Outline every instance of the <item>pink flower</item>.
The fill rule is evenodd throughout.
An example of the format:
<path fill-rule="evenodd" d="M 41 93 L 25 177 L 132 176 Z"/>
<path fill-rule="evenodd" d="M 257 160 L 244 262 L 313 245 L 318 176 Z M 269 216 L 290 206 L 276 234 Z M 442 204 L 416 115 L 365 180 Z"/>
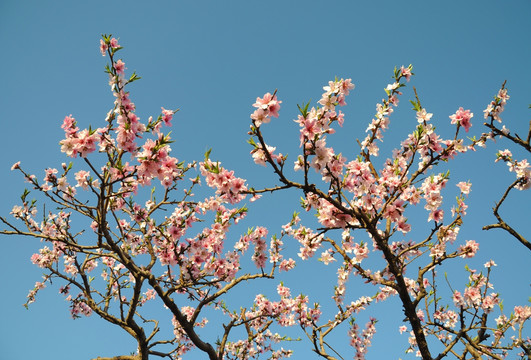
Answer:
<path fill-rule="evenodd" d="M 423 110 L 417 112 L 416 115 L 419 124 L 420 123 L 421 123 L 429 121 L 433 115 L 432 113 L 427 113 L 425 109 L 421 109 Z"/>
<path fill-rule="evenodd" d="M 453 295 L 453 301 L 456 306 L 462 307 L 465 303 L 463 298 L 460 292 L 456 290 Z"/>
<path fill-rule="evenodd" d="M 89 185 L 88 181 L 90 174 L 89 172 L 82 170 L 81 170 L 76 173 L 75 174 L 75 178 L 78 183 L 76 186 L 77 187 L 81 187 L 85 190 L 87 190 Z"/>
<path fill-rule="evenodd" d="M 417 311 L 417 315 L 419 319 L 419 320 L 423 322 L 425 319 L 425 315 L 423 310 L 422 309 L 418 309 Z"/>
<path fill-rule="evenodd" d="M 259 147 L 258 147 L 251 151 L 251 152 L 253 159 L 255 163 L 264 166 L 266 166 L 267 156 L 266 158 L 266 153 Z M 271 155 L 275 150 L 277 148 L 266 145 L 267 150 Z"/>
<path fill-rule="evenodd" d="M 403 217 L 401 217 L 398 221 L 396 226 L 397 230 L 398 230 L 405 234 L 411 231 L 411 225 L 407 223 L 407 218 Z"/>
<path fill-rule="evenodd" d="M 156 295 L 156 293 L 154 289 L 149 289 L 144 293 L 145 296 L 145 301 L 155 299 Z"/>
<path fill-rule="evenodd" d="M 460 182 L 455 186 L 459 187 L 460 190 L 463 194 L 468 195 L 470 191 L 471 185 L 473 185 L 469 182 Z"/>
<path fill-rule="evenodd" d="M 515 306 L 514 309 L 515 321 L 521 323 L 522 323 L 531 317 L 531 307 L 529 306 Z"/>
<path fill-rule="evenodd" d="M 409 81 L 412 75 L 411 69 L 410 67 L 406 68 L 403 66 L 402 65 L 400 71 L 402 76 L 406 77 L 406 80 Z"/>
<path fill-rule="evenodd" d="M 116 38 L 112 38 L 110 41 L 110 44 L 111 48 L 116 49 L 120 47 L 119 43 L 118 45 L 118 40 Z"/>
<path fill-rule="evenodd" d="M 319 261 L 323 262 L 326 266 L 327 265 L 336 260 L 333 256 L 330 251 L 332 251 L 329 249 L 321 253 L 321 258 L 319 258 Z"/>
<path fill-rule="evenodd" d="M 171 110 L 167 110 L 162 107 L 162 120 L 164 121 L 165 125 L 170 127 L 172 126 L 171 121 L 174 114 L 175 113 Z"/>
<path fill-rule="evenodd" d="M 435 258 L 439 258 L 443 256 L 445 252 L 446 248 L 446 247 L 445 243 L 439 243 L 432 246 L 430 252 L 430 256 Z"/>
<path fill-rule="evenodd" d="M 497 264 L 493 261 L 495 260 L 491 260 L 486 263 L 484 265 L 485 268 L 489 268 L 493 266 L 497 266 Z"/>
<path fill-rule="evenodd" d="M 355 84 L 353 84 L 351 79 L 350 78 L 348 79 L 344 79 L 346 80 L 341 79 L 340 84 L 340 92 L 343 94 L 341 95 L 347 96 L 349 95 L 349 91 L 355 88 Z"/>
<path fill-rule="evenodd" d="M 65 130 L 65 134 L 68 138 L 69 137 L 74 134 L 80 129 L 76 127 L 76 122 L 75 118 L 71 117 L 73 116 L 71 115 L 64 117 L 63 123 L 60 127 Z"/>
<path fill-rule="evenodd" d="M 485 297 L 481 303 L 481 308 L 487 313 L 491 313 L 495 305 L 499 303 L 500 299 L 499 300 L 498 294 L 493 293 L 488 296 Z"/>
<path fill-rule="evenodd" d="M 461 257 L 466 258 L 473 258 L 479 249 L 479 244 L 473 240 L 468 240 L 465 245 L 463 245 L 459 247 L 459 251 L 463 253 L 462 254 Z"/>
<path fill-rule="evenodd" d="M 105 54 L 108 48 L 108 46 L 103 39 L 100 39 L 100 51 L 102 54 L 102 56 L 105 56 Z"/>
<path fill-rule="evenodd" d="M 428 218 L 428 223 L 430 220 L 434 220 L 436 222 L 441 222 L 443 219 L 444 215 L 444 211 L 442 209 L 438 209 L 431 212 Z"/>
<path fill-rule="evenodd" d="M 364 243 L 361 245 L 357 243 L 356 243 L 354 247 L 354 252 L 356 257 L 356 261 L 357 263 L 361 263 L 362 260 L 369 257 L 368 256 L 369 250 L 366 243 Z"/>
<path fill-rule="evenodd" d="M 512 154 L 510 150 L 506 149 L 502 151 L 498 151 L 496 160 L 494 161 L 496 162 L 500 160 L 505 160 L 503 161 L 511 160 Z"/>
<path fill-rule="evenodd" d="M 256 125 L 259 126 L 263 123 L 268 123 L 270 122 L 270 118 L 268 116 L 268 112 L 265 110 L 260 108 L 256 110 L 250 115 L 251 119 L 255 121 Z"/>
<path fill-rule="evenodd" d="M 279 116 L 278 112 L 280 108 L 280 104 L 283 101 L 278 101 L 276 96 L 269 93 L 266 93 L 263 98 L 257 97 L 256 101 L 252 106 L 258 109 L 250 116 L 255 122 L 258 127 L 263 123 L 268 123 L 271 116 L 279 118 L 277 117 Z"/>
<path fill-rule="evenodd" d="M 464 297 L 467 303 L 472 306 L 476 307 L 480 304 L 481 300 L 481 293 L 479 289 L 475 286 L 471 286 L 466 289 L 464 293 Z"/>
<path fill-rule="evenodd" d="M 284 259 L 279 265 L 279 271 L 288 271 L 294 268 L 296 264 L 294 260 L 290 258 L 289 260 Z"/>
<path fill-rule="evenodd" d="M 114 63 L 114 69 L 115 69 L 117 74 L 122 75 L 124 74 L 125 66 L 125 64 L 121 59 Z"/>
<path fill-rule="evenodd" d="M 16 163 L 12 165 L 11 169 L 12 171 L 16 169 L 19 169 L 20 167 L 20 161 L 16 162 Z"/>
<path fill-rule="evenodd" d="M 261 198 L 263 196 L 258 194 L 253 194 L 252 199 L 251 197 L 250 202 L 253 202 Z"/>
<path fill-rule="evenodd" d="M 470 112 L 470 110 L 464 110 L 461 106 L 456 112 L 455 114 L 450 116 L 450 119 L 452 119 L 452 124 L 457 124 L 460 126 L 464 127 L 467 133 L 469 129 L 472 125 L 469 120 L 473 117 L 473 113 Z"/>

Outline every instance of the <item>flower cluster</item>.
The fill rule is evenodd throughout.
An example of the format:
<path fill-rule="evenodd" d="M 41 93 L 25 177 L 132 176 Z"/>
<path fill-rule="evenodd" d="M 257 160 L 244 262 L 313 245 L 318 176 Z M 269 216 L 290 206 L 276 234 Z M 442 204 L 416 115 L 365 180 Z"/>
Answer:
<path fill-rule="evenodd" d="M 262 98 L 257 97 L 256 101 L 253 105 L 256 109 L 251 116 L 254 126 L 259 127 L 263 123 L 269 123 L 272 117 L 278 118 L 279 115 L 278 112 L 280 108 L 281 101 L 278 100 L 275 94 L 266 93 Z"/>
<path fill-rule="evenodd" d="M 137 153 L 137 159 L 140 164 L 137 168 L 138 182 L 142 185 L 149 185 L 152 178 L 158 178 L 163 186 L 167 189 L 172 186 L 177 179 L 182 175 L 182 169 L 179 167 L 177 159 L 169 155 L 171 149 L 168 144 L 170 142 L 168 137 L 159 136 L 159 138 L 155 141 L 148 139 L 142 147 L 142 151 Z"/>
<path fill-rule="evenodd" d="M 395 81 L 391 84 L 388 84 L 385 90 L 388 97 L 376 105 L 376 115 L 369 125 L 366 130 L 368 134 L 365 139 L 361 142 L 362 150 L 366 150 L 369 155 L 378 156 L 379 152 L 379 148 L 375 142 L 375 140 L 383 141 L 383 132 L 389 127 L 389 117 L 394 111 L 393 106 L 398 106 L 399 101 L 398 96 L 403 94 L 398 90 L 406 84 L 400 81 L 404 78 L 409 81 L 412 75 L 412 64 L 407 67 L 402 66 L 399 70 L 395 68 L 394 77 Z"/>
<path fill-rule="evenodd" d="M 75 157 L 79 154 L 81 157 L 85 157 L 90 153 L 95 151 L 100 137 L 100 133 L 104 131 L 104 129 L 90 130 L 85 129 L 79 132 L 79 128 L 76 126 L 77 122 L 71 115 L 65 117 L 61 126 L 65 132 L 65 139 L 60 141 L 61 149 L 67 156 Z"/>
<path fill-rule="evenodd" d="M 353 323 L 348 333 L 350 340 L 350 344 L 356 351 L 354 359 L 359 360 L 364 360 L 373 337 L 376 332 L 375 323 L 376 325 L 377 319 L 371 318 L 369 322 L 365 325 L 365 329 L 359 335 L 359 327 L 357 323 Z"/>
<path fill-rule="evenodd" d="M 243 200 L 246 196 L 247 187 L 244 179 L 239 178 L 234 175 L 234 171 L 230 171 L 220 166 L 219 162 L 215 163 L 208 159 L 207 159 L 199 164 L 201 173 L 205 178 L 207 185 L 212 188 L 216 189 L 216 192 L 223 200 L 233 204 L 237 203 Z"/>
<path fill-rule="evenodd" d="M 469 111 L 471 110 L 464 110 L 461 106 L 456 112 L 456 113 L 450 116 L 451 122 L 451 124 L 457 124 L 457 126 L 460 126 L 464 128 L 467 133 L 472 125 L 470 121 L 474 114 Z"/>
<path fill-rule="evenodd" d="M 112 38 L 108 39 L 100 39 L 100 51 L 103 57 L 104 56 L 105 56 L 110 47 L 112 51 L 116 51 L 121 48 L 120 47 L 116 38 Z"/>
<path fill-rule="evenodd" d="M 494 98 L 484 111 L 484 118 L 487 119 L 490 117 L 492 122 L 494 119 L 500 123 L 502 122 L 500 115 L 504 110 L 507 101 L 510 97 L 507 92 L 506 88 L 502 87 Z"/>
<path fill-rule="evenodd" d="M 500 152 L 499 150 L 496 156 L 496 162 L 500 161 L 504 161 L 507 165 L 510 172 L 515 172 L 518 181 L 515 186 L 518 190 L 525 190 L 531 188 L 531 169 L 530 165 L 526 159 L 519 161 L 514 158 L 510 150 L 506 149 Z"/>
<path fill-rule="evenodd" d="M 295 121 L 300 127 L 300 145 L 304 150 L 304 159 L 311 156 L 312 160 L 310 166 L 323 175 L 323 179 L 330 181 L 331 176 L 336 176 L 341 173 L 345 160 L 341 155 L 335 155 L 333 148 L 326 146 L 326 134 L 332 134 L 336 131 L 330 126 L 336 121 L 342 127 L 344 119 L 344 114 L 340 111 L 336 111 L 336 106 L 342 106 L 346 105 L 345 98 L 355 86 L 350 79 L 337 79 L 334 81 L 330 81 L 328 86 L 322 87 L 325 91 L 318 103 L 322 106 L 317 108 L 313 107 L 308 111 L 309 103 L 303 108 L 299 107 L 301 113 Z M 299 156 L 298 160 L 295 163 L 295 170 L 303 169 L 303 157 Z"/>
<path fill-rule="evenodd" d="M 72 318 L 76 319 L 77 318 L 82 317 L 79 315 L 89 316 L 92 314 L 92 310 L 89 305 L 87 305 L 86 301 L 80 293 L 78 296 L 74 298 L 70 295 L 65 299 L 70 302 L 70 310 Z"/>

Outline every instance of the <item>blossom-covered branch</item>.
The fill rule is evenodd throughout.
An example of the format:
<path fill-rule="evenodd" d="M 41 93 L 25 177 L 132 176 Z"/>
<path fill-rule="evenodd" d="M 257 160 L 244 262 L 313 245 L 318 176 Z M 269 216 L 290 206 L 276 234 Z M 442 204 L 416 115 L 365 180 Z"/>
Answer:
<path fill-rule="evenodd" d="M 348 121 L 340 109 L 355 86 L 350 79 L 336 79 L 327 84 L 317 105 L 301 104 L 297 118 L 299 151 L 292 168 L 286 156 L 265 139 L 263 128 L 280 115 L 281 103 L 276 90 L 256 99 L 249 130 L 252 161 L 270 169 L 279 182 L 257 190 L 206 153 L 203 160 L 186 163 L 173 156 L 171 134 L 166 132 L 178 110 L 165 110 L 143 122 L 127 86 L 141 78 L 134 73 L 126 78 L 126 63 L 117 56 L 122 48 L 115 37 L 104 35 L 100 42 L 100 52 L 110 60 L 106 68 L 114 102 L 101 128 L 82 129 L 73 115 L 64 117 L 61 151 L 73 161 L 58 168 L 46 168 L 42 180 L 16 163 L 11 168 L 20 172 L 29 186 L 11 213 L 16 220 L 0 219 L 5 226 L 2 234 L 35 237 L 45 244 L 30 260 L 45 271 L 42 279 L 29 291 L 26 306 L 36 300 L 38 292 L 57 279 L 62 285 L 59 291 L 68 302 L 73 319 L 94 314 L 128 332 L 137 342 L 136 354 L 103 359 L 180 358 L 197 355 L 214 359 L 288 358 L 294 352 L 279 345 L 296 339 L 278 332 L 295 327 L 317 355 L 330 360 L 344 358 L 332 335 L 344 330 L 354 358 L 364 359 L 377 332 L 378 318 L 370 316 L 363 322 L 358 318 L 374 304 L 395 298 L 406 317 L 398 332 L 409 334 L 405 351 L 427 360 L 447 357 L 503 359 L 510 354 L 529 356 L 531 343 L 522 329 L 531 316 L 531 306 L 516 306 L 506 314 L 490 280 L 496 262 L 488 260 L 482 272 L 466 267 L 468 283 L 441 282 L 440 267 L 477 256 L 481 242 L 459 238 L 460 228 L 466 219 L 471 182 L 451 180 L 450 173 L 437 168 L 501 135 L 529 152 L 530 130 L 526 139 L 494 126 L 508 98 L 504 85 L 485 113 L 490 131 L 467 141 L 462 135 L 472 130 L 474 113 L 460 106 L 447 121 L 454 135 L 446 140 L 437 133 L 432 117 L 414 90 L 411 132 L 382 160 L 384 134 L 392 127 L 391 118 L 413 73 L 411 65 L 393 69 L 392 83 L 388 84 L 355 154 L 338 151 L 331 146 L 334 133 Z M 270 192 L 300 191 L 302 212 L 295 212 L 276 235 L 260 224 L 238 232 L 238 225 L 250 211 L 243 201 L 252 202 Z M 277 279 L 282 272 L 295 272 L 296 261 L 285 252 L 287 241 L 297 244 L 300 261 L 316 261 L 337 268 L 333 287 L 318 288 L 321 293 L 329 292 L 328 303 L 312 301 L 311 294 L 292 295 L 292 286 Z M 530 244 L 500 217 L 498 211 L 512 189 L 524 190 L 530 187 L 528 161 L 515 159 L 508 149 L 497 154 L 517 176 L 493 209 L 498 222 L 485 228 L 502 227 L 526 245 Z M 249 303 L 229 296 L 240 288 L 256 292 L 256 284 L 267 279 L 278 281 L 273 294 L 261 289 Z M 157 320 L 149 310 L 148 304 L 159 304 L 166 315 Z M 49 206 L 40 213 L 34 193 Z M 457 193 L 453 206 L 444 201 L 449 193 Z M 366 286 L 352 287 L 357 279 Z M 315 220 L 304 214 L 313 212 Z"/>
<path fill-rule="evenodd" d="M 531 169 L 527 159 L 517 160 L 509 149 L 497 152 L 495 162 L 502 161 L 506 163 L 510 172 L 516 173 L 516 180 L 511 184 L 507 188 L 501 197 L 496 203 L 493 209 L 493 213 L 496 218 L 497 223 L 484 226 L 483 229 L 488 230 L 498 228 L 505 230 L 531 251 L 531 243 L 521 233 L 516 230 L 503 219 L 499 212 L 501 206 L 506 200 L 513 188 L 521 191 L 531 188 Z M 507 101 L 510 97 L 504 83 L 498 93 L 484 111 L 484 116 L 487 121 L 483 124 L 491 131 L 483 136 L 493 138 L 504 138 L 515 144 L 529 154 L 531 154 L 531 147 L 530 143 L 531 137 L 531 120 L 527 134 L 524 138 L 515 133 L 513 133 L 504 125 L 500 129 L 495 122 L 502 123 L 501 114 L 504 110 Z"/>
<path fill-rule="evenodd" d="M 21 198 L 22 204 L 13 208 L 12 215 L 25 226 L 0 218 L 7 227 L 2 234 L 29 236 L 44 240 L 46 245 L 31 257 L 32 262 L 45 270 L 45 277 L 29 292 L 27 305 L 34 301 L 38 292 L 54 279 L 61 279 L 65 285 L 59 290 L 70 304 L 71 317 L 77 318 L 95 313 L 105 320 L 120 327 L 136 339 L 138 346 L 135 356 L 118 356 L 113 358 L 148 359 L 151 355 L 179 359 L 193 348 L 203 351 L 211 359 L 222 359 L 230 355 L 240 357 L 242 348 L 249 355 L 266 352 L 277 358 L 290 356 L 291 351 L 274 349 L 273 343 L 289 339 L 270 332 L 271 322 L 281 314 L 251 303 L 243 311 L 227 309 L 223 299 L 227 292 L 250 281 L 274 277 L 277 272 L 290 270 L 295 266 L 293 260 L 283 258 L 283 240 L 274 236 L 268 243 L 268 230 L 260 226 L 250 229 L 231 244 L 228 240 L 229 230 L 246 216 L 248 209 L 240 204 L 248 195 L 246 182 L 206 156 L 204 162 L 187 164 L 172 156 L 170 135 L 163 132 L 163 126 L 169 126 L 177 110 L 162 109 L 156 119 L 151 116 L 145 124 L 138 116 L 127 86 L 140 78 L 135 73 L 127 79 L 125 62 L 117 57 L 121 47 L 115 37 L 104 35 L 100 43 L 100 51 L 111 60 L 106 69 L 115 101 L 105 120 L 105 127 L 80 130 L 77 120 L 71 115 L 65 117 L 62 126 L 66 136 L 60 143 L 62 152 L 74 160 L 69 164 L 62 164 L 62 171 L 48 167 L 42 182 L 27 172 L 17 162 L 11 169 L 20 171 L 33 189 L 58 210 L 43 213 L 43 221 L 38 221 L 37 202 L 29 200 L 30 190 L 25 190 Z M 172 336 L 164 335 L 158 321 L 145 315 L 144 306 L 147 302 L 161 302 L 169 312 L 165 324 L 174 328 Z M 205 313 L 220 312 L 225 323 L 212 325 L 222 328 L 223 342 L 217 343 L 204 339 L 200 329 L 209 326 Z M 201 201 L 194 194 L 203 180 L 215 192 Z M 249 336 L 240 341 L 233 333 L 235 328 L 247 328 Z M 248 255 L 259 271 L 244 268 L 242 260 Z M 188 180 L 188 174 L 199 171 Z"/>
<path fill-rule="evenodd" d="M 480 245 L 472 239 L 459 246 L 454 245 L 467 210 L 466 199 L 472 184 L 463 181 L 456 184 L 459 189 L 456 205 L 451 209 L 451 215 L 445 214 L 442 193 L 449 180 L 449 172 L 442 173 L 432 172 L 436 166 L 485 143 L 486 135 L 467 144 L 460 136 L 460 130 L 470 131 L 473 113 L 460 107 L 450 118 L 456 129 L 454 138 L 446 140 L 437 135 L 431 122 L 432 114 L 422 107 L 417 92 L 411 102 L 416 113 L 417 126 L 378 171 L 373 159 L 381 155 L 376 140 L 382 141 L 384 132 L 389 128 L 390 116 L 399 102 L 400 91 L 413 74 L 410 66 L 394 70 L 394 82 L 385 87 L 386 97 L 376 107 L 376 114 L 366 131 L 368 136 L 360 143 L 361 150 L 358 157 L 350 161 L 327 144 L 327 137 L 334 133 L 333 124 L 343 125 L 345 115 L 336 107 L 346 105 L 345 98 L 354 87 L 350 80 L 337 79 L 326 86 L 318 107 L 299 106 L 300 145 L 302 152 L 295 162 L 294 171 L 302 171 L 302 180 L 294 181 L 285 170 L 287 156 L 274 154 L 277 148 L 266 144 L 262 129 L 272 116 L 277 117 L 280 102 L 275 95 L 267 94 L 253 105 L 257 109 L 251 116 L 251 152 L 256 163 L 263 165 L 269 164 L 282 184 L 252 193 L 282 191 L 291 188 L 303 190 L 302 208 L 306 211 L 315 210 L 321 229 L 317 232 L 302 224 L 298 214 L 283 230 L 301 243 L 299 258 L 309 260 L 320 248 L 324 249 L 319 260 L 327 265 L 338 261 L 338 280 L 332 297 L 339 311 L 331 320 L 315 319 L 302 326 L 316 353 L 327 359 L 335 359 L 334 351 L 323 338 L 345 320 L 351 319 L 351 343 L 356 349 L 356 358 L 363 358 L 370 343 L 376 321 L 371 320 L 364 335 L 359 335 L 358 326 L 351 318 L 354 313 L 366 307 L 373 301 L 382 301 L 394 295 L 398 295 L 411 330 L 410 349 L 424 359 L 439 359 L 451 353 L 462 359 L 468 353 L 479 356 L 485 354 L 497 359 L 509 350 L 522 346 L 529 350 L 529 342 L 522 338 L 502 346 L 501 341 L 506 331 L 520 321 L 529 318 L 529 307 L 523 307 L 525 314 L 515 322 L 515 317 L 497 319 L 498 326 L 488 327 L 487 322 L 490 313 L 499 300 L 497 295 L 479 291 L 486 283 L 475 279 L 467 286 L 467 298 L 476 292 L 473 299 L 463 303 L 455 302 L 456 311 L 447 305 L 441 306 L 436 290 L 436 267 L 452 259 L 475 257 Z M 417 241 L 401 239 L 401 234 L 419 235 L 422 229 L 413 229 L 407 218 L 407 208 L 422 202 L 428 212 L 427 221 L 433 224 L 427 236 Z M 376 295 L 362 297 L 345 307 L 346 286 L 351 275 L 358 276 L 380 289 Z M 375 270 L 366 265 L 371 252 L 368 246 L 372 242 L 372 252 L 380 253 L 385 261 L 385 267 Z M 432 355 L 429 334 L 443 341 L 445 349 L 437 355 Z M 488 332 L 495 332 L 495 340 L 487 345 Z M 420 309 L 421 304 L 436 304 L 435 308 Z M 412 278 L 406 276 L 413 268 L 419 268 Z M 313 179 L 311 168 L 320 175 L 320 179 Z M 339 240 L 332 233 L 338 230 L 342 231 Z M 454 331 L 461 316 L 461 328 Z M 472 315 L 467 326 L 463 321 Z M 480 336 L 471 336 L 476 331 Z"/>

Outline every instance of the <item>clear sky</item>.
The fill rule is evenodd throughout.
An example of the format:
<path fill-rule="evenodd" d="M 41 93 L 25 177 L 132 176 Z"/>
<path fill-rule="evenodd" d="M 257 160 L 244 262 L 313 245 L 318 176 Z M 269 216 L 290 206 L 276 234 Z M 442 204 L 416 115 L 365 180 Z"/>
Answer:
<path fill-rule="evenodd" d="M 385 141 L 389 152 L 417 123 L 407 100 L 412 99 L 411 85 L 417 88 L 423 106 L 434 115 L 433 121 L 446 135 L 452 131 L 449 118 L 461 105 L 475 114 L 470 135 L 482 133 L 482 112 L 505 79 L 511 97 L 503 117 L 507 128 L 525 133 L 529 122 L 531 40 L 531 1 L 511 1 L 277 1 L 65 1 L 0 1 L 0 70 L 1 174 L 0 215 L 7 216 L 24 188 L 20 175 L 9 170 L 13 163 L 20 160 L 24 168 L 42 178 L 44 167 L 58 167 L 67 160 L 57 146 L 64 133 L 60 127 L 64 116 L 72 113 L 82 127 L 100 127 L 113 101 L 103 69 L 107 61 L 98 51 L 100 34 L 110 33 L 119 38 L 128 73 L 136 71 L 143 79 L 129 87 L 140 118 L 160 114 L 160 107 L 181 109 L 173 122 L 174 156 L 187 161 L 200 158 L 208 148 L 213 148 L 212 156 L 257 187 L 276 182 L 270 171 L 253 163 L 246 143 L 253 103 L 256 97 L 278 89 L 278 98 L 283 101 L 280 116 L 265 131 L 271 145 L 294 158 L 298 150 L 297 108 L 296 104 L 319 99 L 324 85 L 335 77 L 351 78 L 357 87 L 347 100 L 345 126 L 333 141 L 350 160 L 357 152 L 356 138 L 362 138 L 396 66 L 413 64 L 415 74 L 392 121 Z M 96 317 L 71 321 L 67 305 L 58 293 L 59 284 L 44 290 L 28 312 L 22 305 L 29 290 L 42 274 L 28 259 L 41 245 L 37 240 L 1 236 L 0 269 L 0 360 L 23 360 L 33 358 L 61 360 L 128 354 L 136 346 L 125 334 Z M 492 257 L 498 264 L 493 282 L 508 306 L 525 303 L 530 293 L 529 251 L 502 232 L 481 232 L 481 227 L 495 220 L 489 210 L 513 178 L 502 164 L 494 164 L 495 152 L 508 146 L 502 141 L 453 163 L 452 182 L 471 180 L 473 184 L 461 240 L 474 239 L 480 243 L 479 259 L 469 263 L 477 267 Z M 378 307 L 380 323 L 369 359 L 398 358 L 406 346 L 406 337 L 399 337 L 397 320 L 403 317 L 399 306 Z M 276 233 L 297 207 L 298 193 L 290 197 L 274 196 L 251 208 L 249 225 L 265 225 Z M 531 192 L 515 193 L 503 209 L 504 216 L 512 221 L 524 235 L 531 236 L 528 226 Z M 299 281 L 292 286 L 299 292 L 316 292 L 317 275 L 310 273 L 324 265 L 313 262 L 298 269 Z M 293 347 L 301 350 L 295 358 L 314 358 L 304 342 Z M 466 262 L 460 260 L 454 264 L 460 271 Z"/>

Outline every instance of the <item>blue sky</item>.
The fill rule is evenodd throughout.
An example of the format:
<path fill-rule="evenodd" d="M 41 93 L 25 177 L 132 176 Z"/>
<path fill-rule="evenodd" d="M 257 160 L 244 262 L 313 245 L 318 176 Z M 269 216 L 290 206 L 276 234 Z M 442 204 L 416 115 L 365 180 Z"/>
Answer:
<path fill-rule="evenodd" d="M 352 79 L 357 87 L 347 100 L 345 127 L 334 138 L 334 146 L 351 159 L 357 152 L 356 138 L 364 138 L 364 131 L 384 93 L 394 66 L 413 64 L 415 76 L 409 84 L 385 138 L 388 154 L 417 123 L 407 100 L 412 99 L 411 85 L 417 88 L 423 106 L 434 115 L 433 120 L 443 134 L 451 133 L 448 116 L 461 106 L 475 113 L 471 135 L 482 133 L 482 112 L 505 79 L 511 96 L 503 117 L 507 128 L 525 133 L 529 120 L 529 95 L 531 46 L 529 42 L 531 1 L 436 2 L 416 1 L 229 1 L 86 2 L 64 1 L 45 2 L 4 0 L 0 4 L 0 41 L 2 45 L 0 95 L 1 148 L 0 169 L 2 176 L 0 214 L 6 217 L 25 186 L 18 175 L 9 170 L 13 163 L 20 160 L 24 168 L 41 178 L 45 167 L 57 167 L 66 159 L 57 146 L 63 135 L 60 125 L 64 116 L 72 113 L 82 127 L 100 127 L 113 101 L 103 69 L 107 61 L 98 51 L 100 34 L 111 33 L 119 38 L 128 73 L 135 71 L 143 78 L 129 88 L 141 119 L 160 113 L 160 107 L 181 109 L 173 122 L 174 155 L 182 160 L 201 159 L 206 149 L 213 148 L 212 156 L 257 187 L 277 181 L 269 170 L 255 165 L 250 158 L 247 132 L 254 99 L 278 88 L 278 98 L 283 101 L 279 119 L 275 119 L 264 131 L 271 145 L 295 159 L 298 149 L 297 109 L 296 104 L 319 99 L 324 85 L 335 77 Z M 0 298 L 0 358 L 10 360 L 33 358 L 78 359 L 125 354 L 134 350 L 134 344 L 123 334 L 95 317 L 71 321 L 66 304 L 57 293 L 58 285 L 44 290 L 28 312 L 22 306 L 28 291 L 42 274 L 28 259 L 42 245 L 35 239 L 1 237 L 0 263 L 2 294 Z M 495 152 L 508 146 L 503 141 L 453 162 L 452 183 L 471 179 L 473 186 L 461 239 L 476 239 L 482 246 L 476 266 L 493 257 L 498 264 L 493 283 L 509 305 L 523 304 L 530 294 L 529 252 L 504 232 L 482 232 L 480 227 L 494 221 L 490 209 L 513 178 L 503 164 L 494 164 Z M 390 303 L 377 310 L 381 325 L 368 359 L 402 356 L 406 338 L 398 338 L 396 319 L 401 319 L 400 308 Z M 251 208 L 248 223 L 267 225 L 274 234 L 297 207 L 298 193 L 287 196 L 272 196 Z M 531 236 L 527 223 L 531 204 L 530 191 L 514 194 L 503 209 L 504 216 L 516 224 L 524 235 Z M 312 272 L 323 266 L 315 262 L 301 266 L 294 288 L 304 292 L 315 291 Z M 308 358 L 307 342 L 296 346 Z M 455 268 L 461 270 L 466 262 L 456 262 Z"/>

